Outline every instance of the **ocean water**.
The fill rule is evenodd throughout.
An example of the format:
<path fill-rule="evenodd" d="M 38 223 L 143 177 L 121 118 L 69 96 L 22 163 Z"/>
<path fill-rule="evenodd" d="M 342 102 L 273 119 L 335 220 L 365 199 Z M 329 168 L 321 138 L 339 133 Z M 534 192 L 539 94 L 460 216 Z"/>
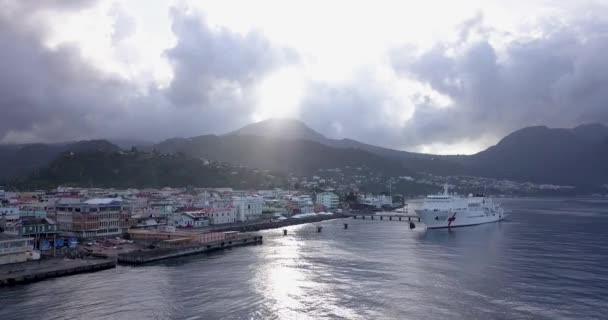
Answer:
<path fill-rule="evenodd" d="M 499 223 L 446 230 L 410 230 L 405 222 L 346 220 L 325 221 L 320 234 L 312 224 L 288 227 L 289 235 L 283 236 L 281 230 L 264 230 L 265 244 L 234 249 L 207 255 L 200 255 L 139 267 L 119 267 L 113 270 L 55 279 L 24 286 L 0 288 L 0 319 L 350 319 L 608 319 L 608 201 L 545 199 L 503 200 L 503 206 L 513 211 L 508 220 Z M 343 230 L 343 223 L 349 223 L 349 229 Z"/>

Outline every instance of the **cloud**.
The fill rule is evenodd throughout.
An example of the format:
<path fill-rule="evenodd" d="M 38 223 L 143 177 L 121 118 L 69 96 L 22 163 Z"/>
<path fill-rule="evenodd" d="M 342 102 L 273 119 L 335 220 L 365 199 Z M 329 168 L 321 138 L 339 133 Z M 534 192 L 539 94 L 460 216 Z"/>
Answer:
<path fill-rule="evenodd" d="M 355 139 L 363 142 L 387 147 L 400 148 L 408 145 L 400 131 L 404 120 L 413 112 L 414 105 L 409 101 L 407 84 L 402 84 L 388 68 L 368 67 L 357 71 L 353 78 L 347 81 L 338 83 L 334 82 L 311 81 L 307 84 L 300 108 L 299 118 L 314 128 L 330 137 Z"/>
<path fill-rule="evenodd" d="M 52 50 L 43 45 L 44 33 L 41 26 L 28 22 L 27 16 L 14 15 L 20 11 L 6 11 L 0 14 L 0 47 L 3 48 L 0 54 L 0 108 L 2 115 L 0 119 L 0 141 L 18 141 L 33 139 L 47 141 L 59 140 L 76 136 L 98 126 L 102 123 L 112 121 L 119 110 L 120 101 L 129 95 L 129 85 L 120 80 L 99 72 L 82 61 L 78 49 L 72 46 L 64 45 Z M 68 4 L 56 4 L 62 9 L 67 8 Z M 24 1 L 25 6 L 30 4 Z M 50 6 L 52 1 L 45 5 Z M 93 113 L 88 111 L 97 110 Z"/>
<path fill-rule="evenodd" d="M 186 12 L 175 8 L 171 14 L 173 18 L 172 30 L 178 39 L 177 45 L 166 51 L 166 55 L 173 66 L 174 76 L 168 95 L 177 106 L 190 106 L 223 98 L 227 96 L 237 96 L 245 93 L 251 86 L 280 64 L 283 58 L 262 35 L 254 32 L 243 35 L 232 32 L 224 28 L 218 27 L 214 28 L 208 25 L 202 16 Z"/>
<path fill-rule="evenodd" d="M 456 143 L 463 140 L 475 140 L 489 134 L 497 138 L 512 131 L 529 125 L 572 126 L 587 122 L 608 122 L 608 91 L 604 90 L 608 84 L 608 62 L 604 58 L 608 45 L 608 21 L 598 16 L 569 22 L 565 24 L 551 19 L 543 21 L 538 27 L 539 35 L 496 44 L 493 32 L 477 25 L 484 23 L 482 19 L 475 19 L 464 25 L 461 40 L 453 43 L 440 43 L 413 59 L 409 58 L 402 64 L 401 51 L 393 54 L 393 65 L 403 77 L 413 78 L 428 85 L 438 92 L 449 97 L 453 102 L 446 108 L 440 108 L 432 103 L 419 103 L 412 118 L 405 123 L 403 133 L 414 144 L 445 143 Z M 471 32 L 471 28 L 478 28 L 481 32 Z"/>
<path fill-rule="evenodd" d="M 44 10 L 59 10 L 76 13 L 87 6 L 58 1 L 38 7 L 29 2 L 19 2 L 4 0 L 1 4 L 12 7 L 11 12 L 0 13 L 0 88 L 0 142 L 58 141 L 102 137 L 123 137 L 145 139 L 161 139 L 176 136 L 189 136 L 210 132 L 223 132 L 228 128 L 246 123 L 255 109 L 255 83 L 276 68 L 295 59 L 292 53 L 272 45 L 258 33 L 239 34 L 210 26 L 203 17 L 183 7 L 171 10 L 172 28 L 178 43 L 164 53 L 173 68 L 173 77 L 167 88 L 161 88 L 153 84 L 143 89 L 127 79 L 95 68 L 84 58 L 75 44 L 64 44 L 51 48 L 44 45 L 47 34 L 42 24 L 30 23 L 35 18 L 42 22 Z M 120 6 L 109 11 L 115 20 L 112 38 L 117 43 L 136 30 L 135 20 Z"/>
<path fill-rule="evenodd" d="M 323 49 L 320 53 L 330 53 L 329 58 L 312 56 L 305 40 L 299 51 L 282 47 L 268 39 L 262 31 L 244 31 L 226 27 L 190 8 L 178 6 L 168 12 L 171 24 L 157 29 L 168 31 L 160 45 L 145 46 L 148 35 L 142 36 L 156 19 L 147 20 L 148 26 L 138 24 L 145 19 L 130 5 L 104 5 L 97 1 L 66 1 L 0 0 L 0 142 L 57 141 L 104 137 L 158 140 L 171 137 L 227 132 L 247 123 L 256 116 L 279 113 L 281 101 L 297 107 L 297 111 L 281 113 L 296 116 L 328 136 L 353 139 L 399 149 L 438 151 L 428 146 L 488 145 L 511 131 L 529 125 L 574 126 L 584 122 L 608 122 L 608 63 L 604 58 L 608 45 L 608 22 L 605 9 L 579 10 L 537 20 L 533 23 L 505 31 L 485 20 L 481 11 L 457 26 L 453 37 L 423 48 L 397 41 L 398 49 L 387 48 L 387 56 L 381 57 L 379 48 L 369 57 L 345 50 Z M 101 39 L 65 32 L 68 39 L 85 39 L 86 44 L 63 42 L 48 44 L 55 26 L 64 15 L 78 14 L 84 11 L 106 23 L 109 19 L 111 32 L 96 34 Z M 283 84 L 280 94 L 298 97 L 278 100 L 264 84 L 270 79 Z M 94 60 L 88 54 L 98 46 L 110 55 Z M 333 67 L 334 60 L 340 76 L 329 76 L 320 69 Z M 153 64 L 150 69 L 137 63 L 142 56 Z M 141 50 L 158 52 L 158 55 L 140 55 Z M 331 44 L 340 45 L 340 39 L 331 40 Z M 157 65 L 164 65 L 162 70 L 153 69 Z"/>

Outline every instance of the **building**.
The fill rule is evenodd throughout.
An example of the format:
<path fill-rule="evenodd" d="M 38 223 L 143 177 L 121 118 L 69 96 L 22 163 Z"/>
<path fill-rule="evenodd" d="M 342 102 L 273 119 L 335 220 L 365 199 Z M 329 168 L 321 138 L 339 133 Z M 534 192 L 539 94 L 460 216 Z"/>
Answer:
<path fill-rule="evenodd" d="M 331 192 L 321 192 L 323 193 L 318 193 L 316 196 L 316 203 L 322 205 L 327 209 L 331 209 L 336 208 L 339 206 L 339 196 Z"/>
<path fill-rule="evenodd" d="M 262 197 L 247 197 L 233 197 L 233 204 L 236 209 L 236 221 L 245 221 L 256 220 L 260 218 L 262 214 L 263 209 L 264 201 Z"/>
<path fill-rule="evenodd" d="M 18 220 L 20 216 L 20 209 L 17 207 L 0 207 L 0 220 L 11 221 Z"/>
<path fill-rule="evenodd" d="M 28 209 L 20 209 L 19 216 L 22 218 L 26 217 L 41 218 L 46 218 L 48 215 L 47 211 L 45 210 L 30 208 L 26 208 Z"/>
<path fill-rule="evenodd" d="M 24 262 L 28 260 L 31 255 L 33 251 L 33 247 L 31 243 L 32 238 L 26 238 L 19 236 L 11 235 L 4 233 L 0 233 L 0 265 L 12 263 Z"/>
<path fill-rule="evenodd" d="M 204 214 L 209 218 L 210 224 L 215 225 L 222 224 L 233 223 L 237 222 L 237 208 L 232 206 L 227 206 L 229 207 L 224 207 L 203 209 Z M 261 205 L 260 207 L 260 216 L 261 214 Z"/>
<path fill-rule="evenodd" d="M 373 207 L 378 208 L 378 209 L 384 207 L 388 206 L 392 206 L 392 198 L 391 196 L 381 195 L 367 195 L 359 199 L 359 203 L 362 204 Z"/>
<path fill-rule="evenodd" d="M 209 221 L 208 217 L 203 214 L 202 212 L 198 211 L 191 211 L 187 212 L 181 212 L 176 214 L 174 222 L 175 226 L 185 228 L 198 228 L 205 227 L 209 225 Z"/>
<path fill-rule="evenodd" d="M 28 237 L 33 238 L 33 247 L 40 250 L 47 250 L 51 248 L 51 245 L 55 243 L 56 237 L 60 232 L 59 225 L 51 219 L 47 218 L 23 217 L 21 219 L 13 222 L 6 225 L 4 233 L 24 237 Z"/>
<path fill-rule="evenodd" d="M 130 225 L 130 207 L 125 204 L 120 198 L 98 198 L 75 204 L 58 204 L 55 206 L 57 223 L 59 223 L 63 235 L 81 238 L 114 237 L 122 235 L 126 233 Z"/>

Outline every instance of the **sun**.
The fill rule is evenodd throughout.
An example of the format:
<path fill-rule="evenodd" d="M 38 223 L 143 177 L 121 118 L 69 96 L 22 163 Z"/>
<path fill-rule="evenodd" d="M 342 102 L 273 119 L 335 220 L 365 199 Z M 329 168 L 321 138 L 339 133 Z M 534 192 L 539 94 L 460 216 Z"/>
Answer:
<path fill-rule="evenodd" d="M 257 87 L 258 102 L 255 110 L 252 116 L 252 120 L 256 122 L 271 118 L 291 118 L 296 115 L 304 92 L 304 85 L 305 81 L 301 73 L 296 66 L 288 66 L 277 71 L 266 77 Z"/>

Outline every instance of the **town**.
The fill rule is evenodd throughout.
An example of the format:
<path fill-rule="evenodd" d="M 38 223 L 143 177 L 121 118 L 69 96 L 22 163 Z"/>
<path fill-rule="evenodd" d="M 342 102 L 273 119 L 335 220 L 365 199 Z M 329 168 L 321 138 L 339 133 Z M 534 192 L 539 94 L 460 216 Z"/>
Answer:
<path fill-rule="evenodd" d="M 352 194 L 339 195 L 331 191 L 309 192 L 277 189 L 249 191 L 234 190 L 230 188 L 205 188 L 115 189 L 59 187 L 50 191 L 16 192 L 0 191 L 0 266 L 7 265 L 9 270 L 32 261 L 72 258 L 108 258 L 129 261 L 129 255 L 173 249 L 202 247 L 208 248 L 211 243 L 232 244 L 229 240 L 244 239 L 239 231 L 258 230 L 295 224 L 314 222 L 340 217 L 345 209 L 350 208 L 369 210 L 393 209 L 402 203 L 393 204 L 393 199 L 390 195 Z"/>

